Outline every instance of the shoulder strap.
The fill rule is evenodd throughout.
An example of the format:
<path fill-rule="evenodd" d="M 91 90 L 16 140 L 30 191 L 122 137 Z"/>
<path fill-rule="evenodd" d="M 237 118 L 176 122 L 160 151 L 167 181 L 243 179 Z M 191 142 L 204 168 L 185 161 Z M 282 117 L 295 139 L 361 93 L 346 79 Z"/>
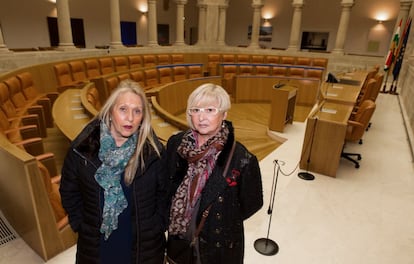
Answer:
<path fill-rule="evenodd" d="M 232 145 L 231 151 L 230 151 L 228 159 L 227 159 L 225 167 L 223 173 L 223 177 L 226 177 L 227 172 L 231 161 L 233 156 L 236 144 L 236 141 L 234 141 Z"/>
<path fill-rule="evenodd" d="M 202 215 L 202 218 L 194 234 L 194 237 L 191 243 L 192 244 L 194 244 L 200 233 L 203 227 L 208 216 L 210 210 L 212 206 L 212 204 L 210 204 L 204 211 Z M 225 177 L 227 173 L 231 161 L 233 156 L 236 144 L 236 141 L 234 141 L 226 163 L 225 167 L 223 171 L 223 177 Z"/>

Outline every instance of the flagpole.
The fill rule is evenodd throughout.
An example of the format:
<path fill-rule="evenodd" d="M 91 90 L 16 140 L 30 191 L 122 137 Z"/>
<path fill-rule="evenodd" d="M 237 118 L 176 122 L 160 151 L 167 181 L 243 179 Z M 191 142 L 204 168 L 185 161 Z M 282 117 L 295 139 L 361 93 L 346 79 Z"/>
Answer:
<path fill-rule="evenodd" d="M 393 36 L 393 37 L 384 65 L 384 71 L 387 72 L 382 93 L 387 93 L 386 87 L 387 85 L 389 74 L 391 68 L 394 62 L 395 57 L 395 51 L 398 46 L 399 42 L 402 19 L 400 19 L 400 21 L 397 27 Z"/>
<path fill-rule="evenodd" d="M 386 91 L 387 86 L 386 88 L 387 85 L 389 73 L 389 72 L 387 69 L 385 79 L 382 91 L 380 92 L 383 93 L 388 93 L 387 89 Z"/>
<path fill-rule="evenodd" d="M 407 42 L 410 31 L 412 19 L 411 18 L 407 18 L 402 37 L 402 40 L 399 46 L 398 46 L 396 59 L 393 68 L 393 80 L 390 91 L 390 94 L 398 95 L 397 88 L 399 74 L 402 67 L 403 60 Z"/>

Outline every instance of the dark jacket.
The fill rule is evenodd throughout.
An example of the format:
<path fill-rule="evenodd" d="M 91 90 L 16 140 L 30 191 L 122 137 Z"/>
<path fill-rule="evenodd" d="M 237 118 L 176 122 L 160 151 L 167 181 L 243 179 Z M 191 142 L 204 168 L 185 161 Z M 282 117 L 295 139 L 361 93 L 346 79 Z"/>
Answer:
<path fill-rule="evenodd" d="M 200 223 L 202 212 L 212 203 L 209 215 L 201 232 L 199 238 L 201 263 L 206 264 L 214 263 L 217 264 L 224 263 L 228 264 L 235 263 L 243 263 L 244 253 L 244 234 L 243 221 L 251 216 L 261 208 L 263 204 L 263 196 L 260 170 L 257 158 L 252 154 L 241 144 L 237 142 L 235 149 L 226 177 L 223 177 L 223 171 L 234 141 L 234 135 L 233 128 L 230 122 L 227 122 L 230 128 L 230 132 L 228 140 L 218 158 L 215 167 L 206 184 L 203 190 L 200 202 L 200 206 L 197 217 L 197 223 Z M 167 145 L 168 173 L 171 183 L 171 187 L 169 196 L 172 197 L 187 171 L 188 163 L 177 154 L 177 149 L 182 140 L 184 131 L 170 138 Z"/>
<path fill-rule="evenodd" d="M 100 226 L 102 221 L 101 200 L 103 190 L 95 180 L 94 175 L 101 162 L 98 157 L 100 129 L 100 120 L 93 120 L 72 143 L 64 162 L 60 190 L 63 205 L 69 216 L 69 222 L 73 230 L 78 233 L 77 254 L 77 263 L 99 263 Z M 139 169 L 131 186 L 132 190 L 131 221 L 133 233 L 132 239 L 133 243 L 133 259 L 131 263 L 159 264 L 163 263 L 165 247 L 165 232 L 168 219 L 167 189 L 168 180 L 165 175 L 165 171 L 161 165 L 161 160 L 148 143 L 144 148 L 146 160 L 144 173 Z M 158 141 L 159 149 L 164 152 L 163 146 Z"/>

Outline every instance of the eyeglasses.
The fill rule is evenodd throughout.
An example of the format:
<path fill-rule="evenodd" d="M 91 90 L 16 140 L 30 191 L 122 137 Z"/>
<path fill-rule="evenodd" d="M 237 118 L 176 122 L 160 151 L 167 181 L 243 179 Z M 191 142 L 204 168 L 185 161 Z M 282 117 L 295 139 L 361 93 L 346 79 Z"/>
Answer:
<path fill-rule="evenodd" d="M 198 115 L 202 113 L 209 115 L 215 115 L 219 113 L 220 111 L 220 109 L 212 107 L 208 107 L 206 108 L 190 108 L 188 111 L 189 114 L 192 115 Z"/>

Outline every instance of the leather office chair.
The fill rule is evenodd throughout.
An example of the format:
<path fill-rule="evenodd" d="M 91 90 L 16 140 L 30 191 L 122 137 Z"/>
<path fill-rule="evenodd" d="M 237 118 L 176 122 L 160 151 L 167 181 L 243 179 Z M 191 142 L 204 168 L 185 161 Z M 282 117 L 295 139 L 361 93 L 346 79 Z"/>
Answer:
<path fill-rule="evenodd" d="M 254 69 L 252 65 L 242 65 L 238 67 L 238 75 L 252 75 L 253 71 L 253 69 Z"/>
<path fill-rule="evenodd" d="M 101 99 L 99 93 L 99 92 L 96 87 L 93 86 L 87 90 L 87 95 L 86 93 L 87 99 L 87 100 L 95 109 L 99 111 L 100 110 L 102 106 Z"/>
<path fill-rule="evenodd" d="M 236 58 L 237 58 L 237 63 L 250 63 L 250 55 L 242 54 L 238 54 Z"/>
<path fill-rule="evenodd" d="M 287 70 L 288 76 L 292 77 L 296 77 L 303 78 L 305 75 L 305 69 L 303 68 L 298 68 L 290 67 L 292 68 L 288 68 L 288 72 Z"/>
<path fill-rule="evenodd" d="M 219 72 L 218 67 L 219 64 L 221 60 L 221 58 L 220 54 L 208 54 L 208 62 L 207 66 L 209 74 L 209 75 L 214 76 L 218 75 Z"/>
<path fill-rule="evenodd" d="M 109 74 L 114 72 L 115 71 L 113 66 L 113 62 L 112 58 L 108 57 L 105 57 L 98 59 L 100 67 L 101 73 L 103 75 Z"/>
<path fill-rule="evenodd" d="M 270 75 L 271 69 L 271 67 L 269 66 L 255 66 L 255 74 L 258 75 L 263 75 L 267 76 Z"/>
<path fill-rule="evenodd" d="M 157 86 L 160 84 L 159 82 L 157 69 L 145 69 L 144 72 L 145 81 L 146 85 L 145 84 L 144 90 L 148 90 Z"/>
<path fill-rule="evenodd" d="M 188 66 L 188 77 L 189 79 L 194 78 L 198 78 L 203 77 L 203 75 L 202 66 Z"/>
<path fill-rule="evenodd" d="M 67 214 L 63 208 L 61 202 L 61 197 L 59 191 L 60 180 L 61 176 L 55 173 L 57 171 L 50 170 L 50 168 L 45 165 L 43 160 L 37 158 L 37 164 L 48 196 L 51 207 L 53 211 L 56 223 L 56 227 L 59 231 L 68 224 L 68 218 Z"/>
<path fill-rule="evenodd" d="M 72 75 L 72 79 L 77 83 L 81 83 L 87 81 L 88 78 L 87 77 L 85 65 L 83 61 L 79 60 L 77 60 L 69 62 L 70 71 Z"/>
<path fill-rule="evenodd" d="M 173 81 L 172 68 L 168 67 L 166 68 L 158 68 L 159 80 L 160 84 L 164 84 L 171 83 Z"/>
<path fill-rule="evenodd" d="M 50 92 L 44 93 L 40 92 L 34 84 L 31 72 L 24 72 L 17 75 L 17 79 L 19 79 L 21 85 L 21 89 L 23 94 L 27 100 L 42 106 L 44 110 L 46 125 L 49 128 L 54 126 L 54 123 L 52 115 L 52 106 L 54 102 L 58 97 L 59 93 L 55 92 Z"/>
<path fill-rule="evenodd" d="M 87 59 L 85 60 L 84 61 L 86 74 L 88 79 L 90 79 L 98 77 L 101 75 L 99 63 L 97 59 Z"/>
<path fill-rule="evenodd" d="M 145 86 L 145 81 L 144 72 L 141 70 L 130 71 L 130 76 L 132 80 L 140 84 L 143 89 Z"/>
<path fill-rule="evenodd" d="M 266 59 L 266 63 L 273 64 L 279 64 L 280 60 L 280 57 L 276 55 L 268 55 L 267 57 L 266 55 L 265 61 Z"/>
<path fill-rule="evenodd" d="M 264 62 L 264 58 L 266 58 L 262 55 L 252 55 L 251 58 L 251 63 L 259 63 L 259 64 Z"/>
<path fill-rule="evenodd" d="M 235 55 L 231 54 L 223 54 L 222 57 L 222 62 L 225 63 L 235 63 Z"/>
<path fill-rule="evenodd" d="M 173 77 L 174 81 L 184 80 L 187 79 L 187 68 L 184 66 L 175 66 L 173 69 Z"/>
<path fill-rule="evenodd" d="M 45 116 L 43 107 L 39 105 L 34 105 L 26 102 L 26 99 L 21 91 L 20 84 L 16 77 L 12 77 L 8 79 L 3 83 L 0 83 L 0 97 L 2 102 L 1 107 L 5 114 L 10 118 L 17 118 L 27 114 L 33 114 L 37 116 L 37 121 L 34 121 L 30 124 L 37 124 L 41 137 L 46 137 L 47 135 Z M 12 124 L 15 126 L 15 123 Z"/>
<path fill-rule="evenodd" d="M 311 65 L 311 59 L 307 57 L 298 57 L 296 60 L 296 65 L 309 66 Z"/>
<path fill-rule="evenodd" d="M 223 65 L 222 68 L 222 84 L 224 89 L 230 94 L 235 94 L 233 93 L 234 83 L 234 78 L 237 74 L 237 66 L 233 65 Z"/>
<path fill-rule="evenodd" d="M 128 61 L 127 57 L 122 56 L 118 56 L 113 58 L 113 62 L 115 69 L 116 72 L 127 71 L 129 68 Z"/>
<path fill-rule="evenodd" d="M 360 106 L 357 111 L 351 117 L 348 121 L 348 125 L 345 138 L 345 142 L 359 142 L 359 144 L 362 144 L 362 138 L 367 128 L 371 118 L 375 110 L 376 106 L 375 102 L 371 100 L 365 100 Z M 354 163 L 356 168 L 360 168 L 359 161 L 361 158 L 361 154 L 357 153 L 351 153 L 342 151 L 341 156 L 342 157 Z M 351 157 L 357 157 L 355 159 Z"/>
<path fill-rule="evenodd" d="M 282 56 L 280 59 L 280 64 L 290 65 L 294 65 L 295 63 L 295 57 L 291 56 Z"/>
<path fill-rule="evenodd" d="M 167 65 L 171 64 L 171 62 L 170 55 L 168 54 L 161 54 L 157 55 L 157 65 Z"/>
<path fill-rule="evenodd" d="M 384 77 L 384 73 L 377 73 L 374 78 L 376 81 L 375 85 L 370 92 L 370 94 L 369 99 L 375 102 L 380 92 L 382 85 Z M 372 123 L 370 122 L 367 128 L 367 130 L 371 127 Z"/>
<path fill-rule="evenodd" d="M 141 68 L 143 64 L 143 63 L 141 55 L 132 55 L 128 57 L 129 63 L 129 65 L 130 69 L 137 68 Z"/>
<path fill-rule="evenodd" d="M 156 65 L 156 57 L 155 55 L 147 54 L 148 55 L 143 55 L 143 66 L 147 68 L 151 67 L 155 67 Z"/>
<path fill-rule="evenodd" d="M 174 64 L 179 64 L 184 63 L 184 55 L 182 54 L 172 54 L 171 57 L 171 63 Z"/>
<path fill-rule="evenodd" d="M 283 66 L 274 66 L 276 67 L 272 67 L 271 75 L 274 76 L 287 76 L 288 68 Z"/>
<path fill-rule="evenodd" d="M 118 81 L 119 83 L 124 80 L 129 79 L 130 79 L 130 75 L 127 71 L 126 73 L 122 73 L 117 75 Z"/>

